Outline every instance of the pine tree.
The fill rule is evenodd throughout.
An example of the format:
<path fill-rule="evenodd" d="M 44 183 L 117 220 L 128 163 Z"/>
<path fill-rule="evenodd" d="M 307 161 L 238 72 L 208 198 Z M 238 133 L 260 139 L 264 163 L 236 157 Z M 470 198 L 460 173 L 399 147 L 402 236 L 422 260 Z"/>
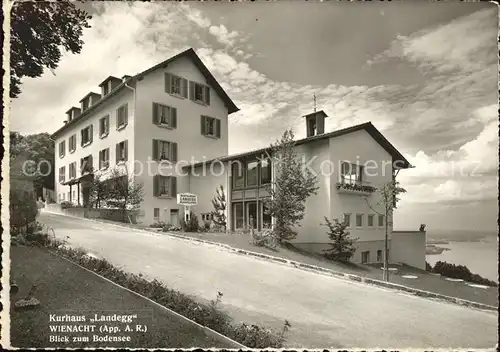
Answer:
<path fill-rule="evenodd" d="M 226 207 L 226 199 L 224 190 L 223 185 L 219 185 L 221 186 L 216 190 L 216 194 L 212 200 L 212 204 L 215 209 L 211 212 L 213 221 L 216 225 L 224 228 L 225 231 L 226 227 L 226 213 L 225 215 Z"/>
<path fill-rule="evenodd" d="M 336 218 L 331 221 L 325 216 L 325 224 L 321 225 L 328 227 L 328 235 L 331 241 L 330 248 L 323 250 L 325 257 L 332 260 L 337 261 L 349 261 L 353 255 L 356 250 L 355 241 L 356 243 L 357 239 L 351 239 L 350 234 L 347 230 L 346 232 L 347 222 L 339 222 Z"/>

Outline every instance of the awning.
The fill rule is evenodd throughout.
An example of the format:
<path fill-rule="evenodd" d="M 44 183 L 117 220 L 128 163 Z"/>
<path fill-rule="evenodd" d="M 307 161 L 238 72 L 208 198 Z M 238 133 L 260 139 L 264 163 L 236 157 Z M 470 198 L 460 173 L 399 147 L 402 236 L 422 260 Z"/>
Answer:
<path fill-rule="evenodd" d="M 93 174 L 89 173 L 88 173 L 76 178 L 74 178 L 62 183 L 62 185 L 74 185 L 81 182 L 82 180 L 91 179 L 93 178 Z"/>

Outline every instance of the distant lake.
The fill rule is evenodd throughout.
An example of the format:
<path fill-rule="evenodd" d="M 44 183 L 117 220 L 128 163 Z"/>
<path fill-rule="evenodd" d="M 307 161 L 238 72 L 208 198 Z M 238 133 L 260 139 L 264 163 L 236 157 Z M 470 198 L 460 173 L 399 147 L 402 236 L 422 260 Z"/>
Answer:
<path fill-rule="evenodd" d="M 479 239 L 475 238 L 474 241 L 455 241 L 445 238 L 449 236 L 428 236 L 428 239 L 446 239 L 450 242 L 447 244 L 436 244 L 437 247 L 449 248 L 451 250 L 444 251 L 440 254 L 434 255 L 426 255 L 426 261 L 433 266 L 438 261 L 444 261 L 458 265 L 462 265 L 467 266 L 472 273 L 478 274 L 488 279 L 498 282 L 498 244 L 496 236 L 489 236 Z"/>

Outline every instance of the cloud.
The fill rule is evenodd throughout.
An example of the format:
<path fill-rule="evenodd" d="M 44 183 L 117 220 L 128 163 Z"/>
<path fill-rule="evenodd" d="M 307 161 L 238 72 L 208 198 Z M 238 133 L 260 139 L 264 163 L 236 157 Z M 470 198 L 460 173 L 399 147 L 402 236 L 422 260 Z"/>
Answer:
<path fill-rule="evenodd" d="M 221 24 L 222 25 L 216 26 L 210 26 L 209 31 L 219 42 L 225 45 L 230 46 L 234 45 L 235 41 L 238 36 L 238 32 L 234 31 L 229 32 L 225 26 Z"/>

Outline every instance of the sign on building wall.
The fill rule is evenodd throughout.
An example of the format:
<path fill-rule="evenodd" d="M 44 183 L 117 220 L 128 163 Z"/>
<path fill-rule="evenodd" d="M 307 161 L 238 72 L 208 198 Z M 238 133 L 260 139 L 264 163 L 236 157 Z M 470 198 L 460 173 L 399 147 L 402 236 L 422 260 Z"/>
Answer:
<path fill-rule="evenodd" d="M 177 195 L 177 204 L 186 206 L 190 206 L 197 205 L 197 196 L 196 194 L 186 193 L 180 193 L 178 194 Z"/>

